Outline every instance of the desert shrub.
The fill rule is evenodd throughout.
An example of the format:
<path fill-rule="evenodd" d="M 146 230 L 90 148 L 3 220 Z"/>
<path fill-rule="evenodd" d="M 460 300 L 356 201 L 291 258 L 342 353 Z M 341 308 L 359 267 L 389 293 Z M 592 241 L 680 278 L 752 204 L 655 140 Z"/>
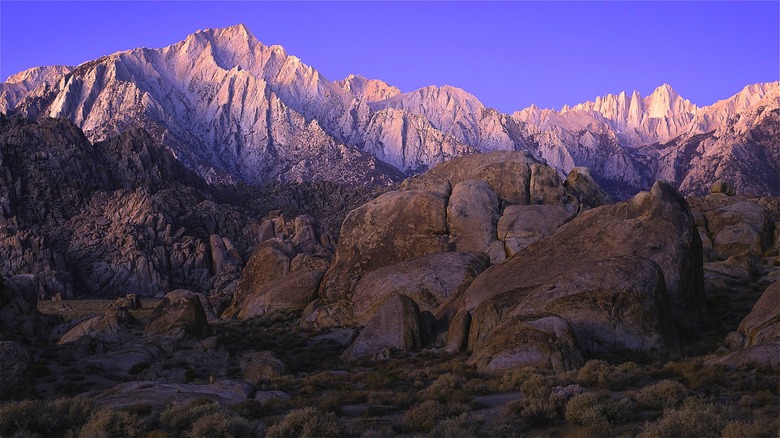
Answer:
<path fill-rule="evenodd" d="M 485 425 L 485 420 L 481 416 L 477 416 L 466 413 L 444 419 L 437 424 L 431 431 L 429 436 L 436 438 L 468 438 L 480 435 Z"/>
<path fill-rule="evenodd" d="M 391 427 L 384 426 L 386 427 L 375 429 L 370 429 L 363 431 L 359 438 L 392 438 L 396 436 Z"/>
<path fill-rule="evenodd" d="M 34 401 L 10 402 L 0 406 L 0 436 L 10 436 L 16 434 L 28 435 L 37 434 L 48 436 L 55 434 L 74 433 L 85 424 L 93 410 L 91 403 L 87 400 L 82 398 L 62 398 L 57 400 L 47 401 L 40 400 Z"/>
<path fill-rule="evenodd" d="M 744 408 L 756 408 L 766 406 L 772 403 L 774 397 L 771 391 L 766 389 L 762 389 L 754 394 L 747 394 L 742 397 L 739 402 L 739 405 Z"/>
<path fill-rule="evenodd" d="M 549 425 L 555 423 L 560 415 L 567 400 L 583 390 L 577 385 L 570 385 L 566 387 L 551 387 L 550 383 L 554 380 L 537 374 L 528 378 L 521 386 L 524 397 L 518 401 L 508 404 L 504 411 L 504 418 L 511 422 L 518 417 L 531 427 L 537 427 Z"/>
<path fill-rule="evenodd" d="M 339 437 L 343 435 L 343 427 L 340 420 L 332 413 L 324 413 L 312 407 L 306 407 L 290 411 L 280 422 L 267 429 L 267 438 L 280 438 L 294 436 L 302 438 L 307 437 Z"/>
<path fill-rule="evenodd" d="M 725 380 L 725 372 L 722 366 L 711 364 L 705 364 L 701 358 L 695 358 L 680 362 L 675 362 L 668 364 L 666 368 L 670 371 L 684 378 L 688 387 L 695 390 L 704 389 L 718 385 L 722 385 Z"/>
<path fill-rule="evenodd" d="M 368 410 L 369 413 L 376 414 L 385 413 L 391 411 L 396 411 L 407 408 L 413 404 L 416 400 L 413 394 L 405 391 L 392 391 L 387 390 L 383 391 L 373 391 L 368 393 L 366 398 Z"/>
<path fill-rule="evenodd" d="M 766 430 L 762 425 L 755 421 L 751 422 L 741 420 L 731 421 L 722 429 L 721 438 L 754 438 L 773 437 L 775 436 L 772 430 Z"/>
<path fill-rule="evenodd" d="M 509 391 L 516 391 L 521 389 L 522 383 L 532 376 L 539 375 L 538 372 L 535 368 L 527 367 L 522 367 L 524 368 L 512 369 L 503 373 L 499 382 L 495 390 L 504 392 Z"/>
<path fill-rule="evenodd" d="M 620 364 L 614 367 L 610 376 L 608 383 L 610 389 L 618 389 L 633 385 L 640 381 L 641 379 L 646 378 L 647 374 L 645 370 L 634 362 L 629 361 Z"/>
<path fill-rule="evenodd" d="M 470 410 L 470 406 L 466 404 L 452 402 L 443 404 L 435 400 L 427 400 L 413 407 L 406 412 L 403 418 L 403 425 L 409 429 L 428 432 L 432 430 L 444 419 L 450 416 L 460 414 Z"/>
<path fill-rule="evenodd" d="M 679 382 L 672 380 L 664 380 L 652 385 L 641 389 L 636 396 L 636 400 L 639 407 L 646 409 L 660 410 L 676 406 L 683 400 L 687 392 L 686 388 Z"/>
<path fill-rule="evenodd" d="M 422 399 L 430 399 L 437 400 L 441 402 L 453 401 L 460 402 L 468 402 L 471 398 L 470 394 L 462 388 L 467 379 L 450 373 L 440 375 L 428 388 L 418 392 L 418 396 Z"/>
<path fill-rule="evenodd" d="M 607 388 L 610 375 L 610 370 L 611 366 L 606 362 L 602 360 L 590 360 L 577 372 L 577 383 L 587 386 L 602 388 Z"/>
<path fill-rule="evenodd" d="M 222 411 L 212 413 L 208 415 L 198 418 L 186 434 L 188 438 L 221 438 L 244 437 L 260 436 L 262 431 L 262 424 L 257 421 L 251 421 L 231 413 Z"/>
<path fill-rule="evenodd" d="M 708 401 L 698 398 L 689 398 L 684 401 L 683 405 L 677 408 L 666 408 L 662 417 L 658 420 L 645 426 L 639 435 L 640 438 L 666 437 L 693 438 L 700 438 L 719 437 L 722 430 L 726 424 L 726 420 L 722 407 Z"/>
<path fill-rule="evenodd" d="M 122 410 L 116 410 L 102 409 L 93 413 L 87 422 L 81 429 L 79 433 L 79 438 L 127 438 L 142 437 L 142 432 L 138 426 L 138 418 L 134 415 Z"/>
<path fill-rule="evenodd" d="M 220 404 L 206 400 L 197 400 L 187 404 L 178 406 L 173 405 L 169 406 L 162 411 L 160 415 L 160 422 L 164 427 L 164 429 L 177 435 L 181 434 L 192 426 L 198 418 L 204 417 L 221 411 Z"/>
<path fill-rule="evenodd" d="M 565 412 L 565 417 L 568 422 L 590 428 L 600 434 L 608 432 L 614 424 L 623 423 L 631 419 L 634 409 L 632 402 L 626 399 L 622 400 L 614 400 L 609 392 L 599 392 L 597 393 L 585 393 L 574 396 L 566 405 Z"/>

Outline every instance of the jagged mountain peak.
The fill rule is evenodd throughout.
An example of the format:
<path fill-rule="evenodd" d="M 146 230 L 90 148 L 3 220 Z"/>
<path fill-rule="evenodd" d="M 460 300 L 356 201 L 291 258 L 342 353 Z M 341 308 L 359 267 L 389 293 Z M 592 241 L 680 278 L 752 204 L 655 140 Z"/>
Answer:
<path fill-rule="evenodd" d="M 51 66 L 46 66 L 34 67 L 9 76 L 4 83 L 9 84 L 16 84 L 24 82 L 33 83 L 39 83 L 52 80 L 54 78 L 66 74 L 72 70 L 72 67 L 63 65 L 55 65 Z"/>
<path fill-rule="evenodd" d="M 369 102 L 381 101 L 401 94 L 399 89 L 381 80 L 375 79 L 369 79 L 360 75 L 350 74 L 344 79 L 334 83 L 339 87 L 349 93 L 355 98 L 359 100 L 365 100 Z"/>

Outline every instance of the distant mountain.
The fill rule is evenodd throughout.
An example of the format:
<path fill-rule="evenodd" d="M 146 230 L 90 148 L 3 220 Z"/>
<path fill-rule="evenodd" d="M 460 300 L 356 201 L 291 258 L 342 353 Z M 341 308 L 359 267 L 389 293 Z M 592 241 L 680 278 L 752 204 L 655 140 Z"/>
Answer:
<path fill-rule="evenodd" d="M 777 194 L 778 138 L 768 134 L 776 123 L 780 102 L 778 82 L 749 85 L 731 98 L 699 108 L 665 84 L 644 98 L 637 92 L 608 95 L 558 111 L 530 107 L 509 115 L 486 107 L 474 96 L 456 87 L 426 87 L 406 94 L 382 81 L 353 75 L 334 83 L 278 46 L 264 46 L 242 25 L 196 32 L 179 43 L 160 49 L 141 48 L 110 55 L 75 67 L 42 67 L 19 73 L 0 85 L 0 110 L 36 118 L 44 116 L 67 118 L 84 130 L 90 141 L 100 141 L 134 127 L 142 128 L 173 151 L 178 159 L 209 181 L 332 181 L 356 185 L 386 184 L 399 179 L 400 172 L 411 174 L 457 156 L 495 150 L 527 150 L 566 175 L 574 166 L 590 166 L 595 177 L 613 194 L 623 198 L 648 187 L 658 178 L 670 180 L 686 193 L 701 193 L 709 182 L 722 177 L 734 180 L 738 191 L 751 190 Z M 719 159 L 734 163 L 718 165 Z"/>

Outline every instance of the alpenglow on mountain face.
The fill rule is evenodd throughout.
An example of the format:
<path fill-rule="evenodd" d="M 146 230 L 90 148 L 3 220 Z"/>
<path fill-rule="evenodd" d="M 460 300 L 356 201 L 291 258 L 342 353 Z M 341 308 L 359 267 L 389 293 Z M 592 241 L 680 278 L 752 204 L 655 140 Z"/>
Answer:
<path fill-rule="evenodd" d="M 376 184 L 397 180 L 401 172 L 412 173 L 457 156 L 495 150 L 525 150 L 548 163 L 564 175 L 577 166 L 586 166 L 610 192 L 622 197 L 650 186 L 657 179 L 666 179 L 686 193 L 701 193 L 720 177 L 732 180 L 740 193 L 780 193 L 780 139 L 780 82 L 750 84 L 737 94 L 707 107 L 697 107 L 665 84 L 645 98 L 636 92 L 608 95 L 558 111 L 530 107 L 509 115 L 485 107 L 476 97 L 456 87 L 427 87 L 406 94 L 382 81 L 352 75 L 334 83 L 278 46 L 263 46 L 243 24 L 222 29 L 208 29 L 194 33 L 181 42 L 159 49 L 137 49 L 116 53 L 73 67 L 39 67 L 14 75 L 0 85 L 0 111 L 35 117 L 63 117 L 80 126 L 92 141 L 102 140 L 133 127 L 143 128 L 173 151 L 179 160 L 209 180 L 240 180 L 249 182 L 327 180 L 351 184 Z"/>

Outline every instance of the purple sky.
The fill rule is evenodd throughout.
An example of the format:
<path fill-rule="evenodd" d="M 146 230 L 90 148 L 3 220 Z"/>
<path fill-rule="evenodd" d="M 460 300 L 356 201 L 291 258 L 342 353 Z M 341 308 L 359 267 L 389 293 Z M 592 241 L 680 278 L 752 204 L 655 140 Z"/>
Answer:
<path fill-rule="evenodd" d="M 0 5 L 0 75 L 3 81 L 9 75 L 36 65 L 65 64 L 73 65 L 117 51 L 139 47 L 160 47 L 180 41 L 197 29 L 244 23 L 264 44 L 279 44 L 330 79 L 341 79 L 351 73 L 384 80 L 406 92 L 431 84 L 456 86 L 471 92 L 487 105 L 509 113 L 534 103 L 545 108 L 582 102 L 603 94 L 635 90 L 647 94 L 664 82 L 698 105 L 707 105 L 735 93 L 749 83 L 780 80 L 780 2 L 576 2 L 554 3 L 516 2 L 479 3 L 457 2 L 330 3 L 202 2 L 20 2 L 1 0 Z"/>

